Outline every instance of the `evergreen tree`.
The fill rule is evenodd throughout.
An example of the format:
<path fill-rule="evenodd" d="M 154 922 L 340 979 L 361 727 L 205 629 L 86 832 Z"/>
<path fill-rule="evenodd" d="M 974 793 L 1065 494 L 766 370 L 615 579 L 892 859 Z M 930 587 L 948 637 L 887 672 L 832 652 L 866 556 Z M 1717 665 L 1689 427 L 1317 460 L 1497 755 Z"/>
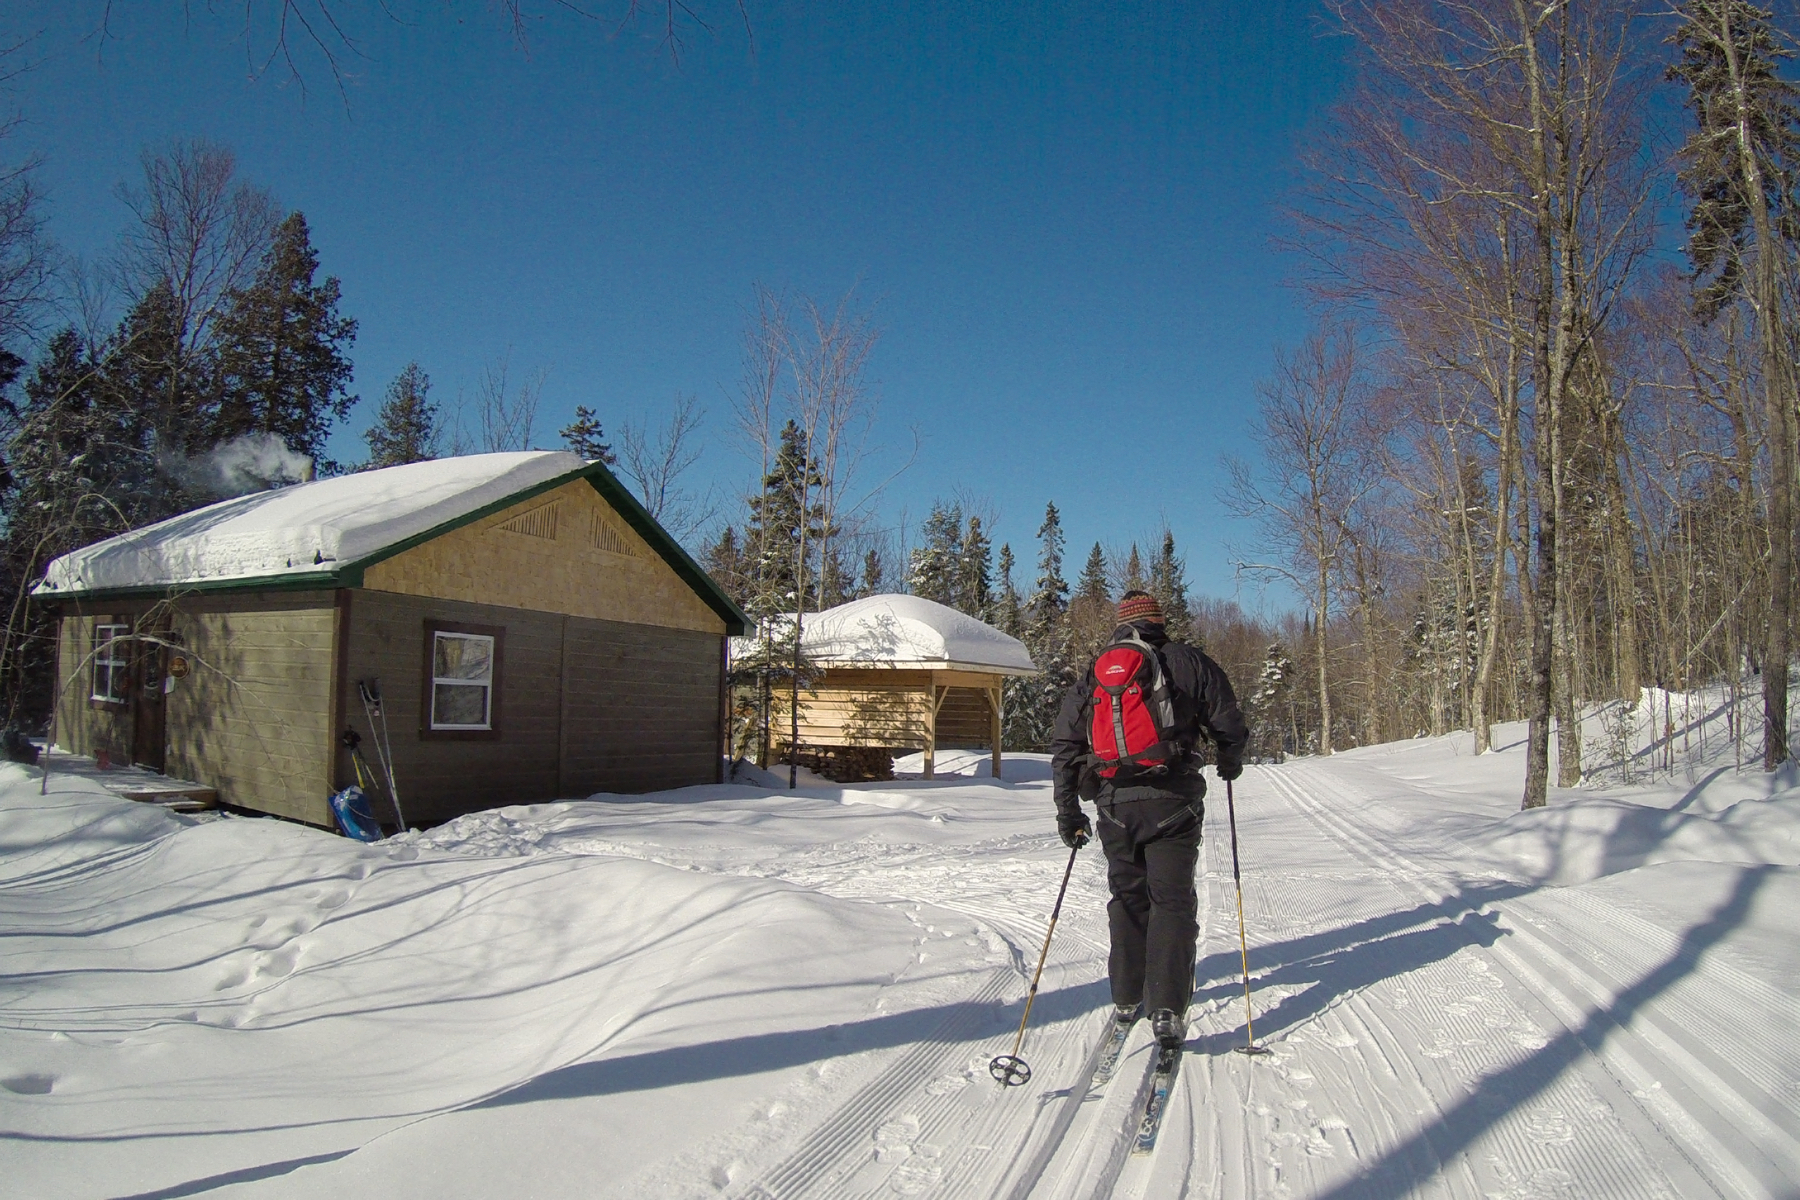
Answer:
<path fill-rule="evenodd" d="M 1004 740 L 1009 749 L 1042 749 L 1048 745 L 1064 693 L 1076 680 L 1076 671 L 1071 665 L 1066 614 L 1069 589 L 1062 569 L 1064 541 L 1059 512 L 1051 502 L 1039 530 L 1040 548 L 1038 575 L 1026 610 L 1025 642 L 1040 675 L 1009 682 L 1006 693 Z"/>
<path fill-rule="evenodd" d="M 353 369 L 346 352 L 356 337 L 357 321 L 339 314 L 340 285 L 334 276 L 315 283 L 318 261 L 303 214 L 294 211 L 276 227 L 271 244 L 247 288 L 231 293 L 218 327 L 216 358 L 217 400 L 207 440 L 216 443 L 247 434 L 264 433 L 279 437 L 289 448 L 312 459 L 320 474 L 333 474 L 337 466 L 325 457 L 325 444 L 333 423 L 344 419 L 357 399 L 345 390 Z"/>
<path fill-rule="evenodd" d="M 363 469 L 374 469 L 435 459 L 438 455 L 440 435 L 437 423 L 438 406 L 429 400 L 430 378 L 414 360 L 390 384 L 375 423 L 364 434 L 371 456 Z"/>
<path fill-rule="evenodd" d="M 702 564 L 706 571 L 739 606 L 747 609 L 750 602 L 748 586 L 748 568 L 735 527 L 727 525 L 717 540 L 702 553 Z"/>
<path fill-rule="evenodd" d="M 602 426 L 594 410 L 584 405 L 577 405 L 574 420 L 559 432 L 568 450 L 589 462 L 598 461 L 609 467 L 616 465 L 617 457 L 605 440 Z"/>
<path fill-rule="evenodd" d="M 135 413 L 113 404 L 94 353 L 72 328 L 54 335 L 26 385 L 23 408 L 7 405 L 8 427 L 3 549 L 4 582 L 11 613 L 0 658 L 0 685 L 8 722 L 40 727 L 48 715 L 53 684 L 54 624 L 43 606 L 27 603 L 24 596 L 52 558 L 143 523 L 149 432 Z"/>
<path fill-rule="evenodd" d="M 187 510 L 212 497 L 191 493 L 182 478 L 186 452 L 210 447 L 211 415 L 204 403 L 207 382 L 195 374 L 196 359 L 182 346 L 176 301 L 168 286 L 157 283 L 134 303 L 88 367 L 99 393 L 88 411 L 93 419 L 107 425 L 105 448 L 109 455 L 125 455 L 133 483 L 116 500 L 126 502 L 124 529 L 150 523 Z"/>
<path fill-rule="evenodd" d="M 1160 549 L 1150 568 L 1148 590 L 1157 600 L 1164 614 L 1168 636 L 1173 640 L 1194 644 L 1192 617 L 1188 598 L 1184 559 L 1177 556 L 1172 531 L 1165 528 Z"/>
<path fill-rule="evenodd" d="M 991 544 L 983 530 L 979 516 L 971 515 L 959 550 L 956 571 L 954 608 L 985 622 L 992 615 Z"/>
<path fill-rule="evenodd" d="M 1116 625 L 1116 609 L 1110 594 L 1107 565 L 1102 547 L 1096 541 L 1086 560 L 1069 605 L 1070 648 L 1072 660 L 1081 663 L 1091 662 L 1106 643 Z"/>
<path fill-rule="evenodd" d="M 1253 761 L 1283 761 L 1283 723 L 1278 717 L 1289 698 L 1289 684 L 1296 672 L 1296 667 L 1279 641 L 1269 645 L 1256 685 L 1244 704 L 1245 716 L 1251 734 L 1248 757 Z"/>
<path fill-rule="evenodd" d="M 876 548 L 869 548 L 864 557 L 861 580 L 858 589 L 858 598 L 863 598 L 884 593 L 885 587 L 885 571 L 881 554 Z"/>
<path fill-rule="evenodd" d="M 845 558 L 841 541 L 833 540 L 820 556 L 817 586 L 818 606 L 821 611 L 834 607 L 851 599 L 856 583 L 856 573 Z"/>
<path fill-rule="evenodd" d="M 913 595 L 954 607 L 958 604 L 959 565 L 962 547 L 962 516 L 960 505 L 937 502 L 933 506 L 921 530 L 922 544 L 911 553 L 908 586 Z"/>
<path fill-rule="evenodd" d="M 998 629 L 1009 636 L 1019 638 L 1023 633 L 1022 600 L 1012 576 L 1015 559 L 1009 543 L 1002 545 L 998 557 L 999 589 L 994 622 Z"/>
<path fill-rule="evenodd" d="M 1131 545 L 1124 571 L 1121 592 L 1133 590 L 1149 590 L 1147 578 L 1144 571 L 1138 546 L 1135 542 Z"/>
<path fill-rule="evenodd" d="M 805 571 L 806 593 L 798 596 L 802 574 L 803 519 L 805 547 L 809 552 L 818 545 L 823 530 L 824 506 L 815 498 L 824 481 L 816 463 L 807 459 L 804 433 L 791 419 L 783 426 L 772 470 L 762 479 L 762 491 L 750 500 L 750 520 L 747 527 L 747 552 L 755 555 L 749 571 L 750 584 L 748 613 L 759 620 L 776 614 L 793 612 L 797 604 L 816 611 L 816 572 Z"/>

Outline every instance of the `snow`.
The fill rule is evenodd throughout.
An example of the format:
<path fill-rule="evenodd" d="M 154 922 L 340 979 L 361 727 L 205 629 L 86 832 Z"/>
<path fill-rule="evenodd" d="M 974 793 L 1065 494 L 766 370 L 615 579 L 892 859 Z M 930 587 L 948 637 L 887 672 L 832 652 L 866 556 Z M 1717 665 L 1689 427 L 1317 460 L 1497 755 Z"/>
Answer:
<path fill-rule="evenodd" d="M 1590 729 L 1591 782 L 1521 814 L 1522 729 L 1500 726 L 1494 753 L 1473 757 L 1466 733 L 1249 768 L 1235 787 L 1257 1040 L 1273 1052 L 1255 1060 L 1230 1052 L 1247 1038 L 1225 795 L 1214 785 L 1203 857 L 1200 961 L 1189 1046 L 1155 1156 L 1122 1153 L 1149 1050 L 1141 1023 L 1109 1088 L 1088 1097 L 1076 1084 L 1107 1004 L 1104 861 L 1080 853 L 1023 1048 L 1033 1082 L 1004 1092 L 986 1076 L 985 1060 L 1010 1048 L 1068 852 L 1055 840 L 1044 757 L 1012 755 L 995 781 L 982 754 L 940 754 L 937 778 L 787 790 L 748 782 L 492 810 L 369 847 L 274 819 L 194 820 L 108 796 L 94 780 L 0 765 L 0 1149 L 10 1195 L 275 1197 L 1028 1196 L 1461 1197 L 1792 1196 L 1800 1164 L 1800 795 L 1795 777 L 1738 769 L 1716 710 L 1679 736 L 1674 770 L 1651 770 L 1652 746 L 1615 763 Z"/>
<path fill-rule="evenodd" d="M 416 463 L 282 487 L 223 501 L 100 542 L 53 560 L 37 590 L 41 593 L 74 593 L 115 588 L 164 587 L 315 572 L 358 560 L 584 466 L 579 456 L 563 452 L 536 451 L 473 455 Z"/>
<path fill-rule="evenodd" d="M 944 605 L 914 595 L 882 594 L 851 602 L 805 617 L 801 642 L 806 655 L 821 664 L 842 666 L 871 665 L 948 668 L 971 667 L 1011 674 L 1031 674 L 1037 672 L 1023 643 L 976 619 Z"/>

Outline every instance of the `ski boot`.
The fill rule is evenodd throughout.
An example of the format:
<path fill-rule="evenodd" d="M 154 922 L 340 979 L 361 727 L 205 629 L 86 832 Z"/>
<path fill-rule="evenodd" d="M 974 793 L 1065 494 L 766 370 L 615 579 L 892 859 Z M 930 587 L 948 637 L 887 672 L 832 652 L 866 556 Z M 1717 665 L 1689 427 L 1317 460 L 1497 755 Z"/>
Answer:
<path fill-rule="evenodd" d="M 1141 1003 L 1130 1005 L 1115 1005 L 1113 1020 L 1116 1026 L 1129 1029 L 1143 1015 Z"/>
<path fill-rule="evenodd" d="M 1186 1029 L 1186 1019 L 1184 1014 L 1177 1013 L 1171 1009 L 1160 1009 L 1151 1014 L 1151 1020 L 1153 1033 L 1158 1044 L 1165 1049 L 1178 1049 L 1184 1044 Z"/>

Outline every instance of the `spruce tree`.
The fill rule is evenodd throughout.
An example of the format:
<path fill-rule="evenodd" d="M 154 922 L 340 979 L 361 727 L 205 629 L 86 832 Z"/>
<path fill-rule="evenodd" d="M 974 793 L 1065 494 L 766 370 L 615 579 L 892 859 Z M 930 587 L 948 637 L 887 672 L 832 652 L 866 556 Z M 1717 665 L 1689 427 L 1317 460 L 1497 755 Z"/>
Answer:
<path fill-rule="evenodd" d="M 702 553 L 702 564 L 709 575 L 740 608 L 747 608 L 749 601 L 747 566 L 735 527 L 727 525 L 717 540 Z"/>
<path fill-rule="evenodd" d="M 1106 560 L 1101 545 L 1096 541 L 1087 558 L 1069 604 L 1070 652 L 1073 661 L 1083 663 L 1091 662 L 1108 640 L 1116 624 L 1116 609 L 1111 597 Z"/>
<path fill-rule="evenodd" d="M 1051 502 L 1038 532 L 1040 547 L 1037 579 L 1027 604 L 1025 642 L 1040 675 L 1010 683 L 1006 703 L 1006 742 L 1010 749 L 1043 749 L 1048 745 L 1065 691 L 1074 683 L 1076 673 L 1071 664 L 1066 615 L 1069 589 L 1062 570 L 1064 539 L 1058 510 Z"/>
<path fill-rule="evenodd" d="M 866 598 L 870 596 L 881 594 L 885 591 L 885 572 L 882 556 L 876 548 L 870 548 L 865 553 L 857 598 Z"/>
<path fill-rule="evenodd" d="M 93 454 L 107 458 L 111 466 L 101 473 L 109 478 L 115 468 L 127 481 L 109 500 L 120 508 L 122 530 L 143 525 L 183 512 L 214 497 L 192 490 L 186 482 L 186 454 L 210 448 L 212 420 L 205 399 L 209 385 L 196 371 L 197 359 L 183 348 L 177 303 L 167 284 L 156 284 L 137 299 L 86 369 L 97 392 L 86 414 L 95 424 Z"/>
<path fill-rule="evenodd" d="M 922 544 L 912 552 L 909 567 L 908 587 L 912 594 L 948 606 L 957 607 L 959 571 L 962 546 L 962 515 L 960 505 L 937 502 L 933 506 L 921 530 Z"/>
<path fill-rule="evenodd" d="M 1001 547 L 998 557 L 999 580 L 994 623 L 1000 631 L 1014 638 L 1020 638 L 1023 633 L 1022 600 L 1012 576 L 1016 560 L 1008 542 Z"/>
<path fill-rule="evenodd" d="M 1125 567 L 1122 591 L 1139 590 L 1148 590 L 1148 579 L 1144 571 L 1138 545 L 1134 542 L 1131 546 Z"/>
<path fill-rule="evenodd" d="M 577 405 L 573 421 L 558 432 L 568 450 L 589 462 L 598 461 L 609 467 L 616 465 L 617 457 L 605 440 L 602 426 L 595 411 L 584 405 Z"/>
<path fill-rule="evenodd" d="M 802 573 L 802 509 L 804 496 L 804 542 L 809 559 L 823 532 L 824 507 L 816 498 L 824 481 L 816 463 L 806 459 L 804 434 L 792 419 L 782 429 L 772 470 L 762 479 L 762 492 L 751 498 L 746 553 L 754 556 L 750 566 L 750 614 L 757 619 L 794 611 L 796 604 L 816 611 L 816 572 L 805 571 L 806 595 L 798 595 Z"/>
<path fill-rule="evenodd" d="M 430 378 L 414 360 L 390 384 L 375 423 L 364 433 L 371 455 L 363 469 L 374 469 L 430 460 L 438 457 L 440 437 L 437 420 L 438 406 L 429 399 Z"/>
<path fill-rule="evenodd" d="M 213 444 L 256 432 L 273 435 L 293 450 L 312 459 L 320 475 L 334 473 L 337 467 L 325 455 L 326 440 L 334 423 L 343 420 L 357 399 L 346 391 L 353 369 L 346 352 L 356 338 L 357 321 L 339 314 L 340 285 L 334 276 L 315 283 L 319 262 L 303 214 L 294 211 L 276 227 L 271 243 L 248 287 L 230 294 L 218 328 L 216 358 L 217 399 L 208 438 Z"/>
<path fill-rule="evenodd" d="M 983 530 L 980 516 L 970 515 L 958 555 L 954 607 L 976 619 L 986 621 L 992 616 L 991 544 Z"/>
<path fill-rule="evenodd" d="M 1177 556 L 1172 531 L 1165 528 L 1160 549 L 1150 568 L 1148 590 L 1156 599 L 1164 614 L 1167 634 L 1172 640 L 1193 643 L 1192 615 L 1188 598 L 1184 559 Z"/>

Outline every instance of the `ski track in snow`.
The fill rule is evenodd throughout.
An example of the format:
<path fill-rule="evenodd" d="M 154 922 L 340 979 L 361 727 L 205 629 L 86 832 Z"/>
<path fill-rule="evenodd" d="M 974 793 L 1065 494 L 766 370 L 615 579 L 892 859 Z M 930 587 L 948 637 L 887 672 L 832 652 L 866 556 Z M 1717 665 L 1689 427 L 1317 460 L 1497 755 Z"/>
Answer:
<path fill-rule="evenodd" d="M 1130 1154 L 1154 1048 L 1140 1021 L 1109 1085 L 1088 1086 L 1107 1013 L 1104 859 L 1093 849 L 1078 856 L 1021 1053 L 1034 1069 L 1029 1084 L 1005 1090 L 988 1077 L 987 1060 L 1010 1050 L 1067 855 L 1049 833 L 1048 787 L 969 780 L 802 797 L 803 810 L 743 789 L 686 803 L 548 805 L 498 810 L 367 850 L 330 841 L 324 867 L 310 832 L 235 821 L 133 842 L 152 819 L 134 808 L 104 809 L 86 855 L 55 842 L 0 855 L 0 934 L 33 957 L 0 978 L 0 1136 L 30 1149 L 37 1180 L 60 1161 L 132 1182 L 89 1194 L 338 1197 L 409 1176 L 419 1154 L 498 1153 L 542 1195 L 687 1196 L 750 1200 L 905 1196 L 1069 1200 L 1159 1198 L 1800 1197 L 1800 1012 L 1790 940 L 1737 936 L 1749 913 L 1795 895 L 1793 869 L 1751 851 L 1711 859 L 1647 842 L 1591 878 L 1572 868 L 1581 839 L 1528 820 L 1506 824 L 1507 849 L 1491 847 L 1459 777 L 1506 765 L 1402 744 L 1246 771 L 1237 796 L 1256 1036 L 1268 1056 L 1234 1054 L 1248 1038 L 1224 789 L 1208 795 L 1197 984 L 1186 1052 L 1153 1156 Z M 512 1020 L 523 1037 L 468 1041 L 436 1062 L 389 1056 L 371 1102 L 332 1120 L 333 1092 L 305 1092 L 306 1029 L 380 1009 L 339 979 L 387 988 L 400 1014 L 444 1009 L 452 1022 Z M 506 1154 L 507 1142 L 544 1120 L 618 1119 L 638 1095 L 651 1113 L 678 1113 L 684 1086 L 715 1106 L 694 1129 L 615 1174 L 553 1160 L 558 1139 L 583 1139 L 579 1123 Z M 181 1106 L 244 1088 L 246 1148 L 201 1171 L 186 1164 L 194 1148 L 219 1147 Z M 284 1057 L 228 1077 L 183 1078 L 169 1056 L 231 1036 L 265 1039 Z M 81 1114 L 84 1086 L 157 1142 L 71 1136 L 56 1150 L 57 1113 Z M 1688 846 L 1749 838 L 1783 813 L 1772 806 L 1700 828 Z M 554 931 L 553 971 L 508 958 L 511 930 Z M 395 1036 L 418 1048 L 431 1038 L 383 1018 L 345 1026 L 365 1054 Z M 432 1195 L 491 1195 L 494 1179 L 439 1165 Z M 775 1026 L 744 1025 L 734 996 L 784 998 Z M 804 964 L 846 952 L 822 938 L 879 938 L 836 975 Z M 380 972 L 379 956 L 410 945 L 420 980 Z M 109 1054 L 149 1065 L 145 1083 L 100 1075 Z M 235 867 L 231 858 L 273 835 L 270 868 Z M 1556 798 L 1572 822 L 1612 811 L 1575 795 Z M 142 997 L 84 989 L 144 971 Z M 46 1036 L 71 1048 L 72 1075 L 35 1049 Z M 749 966 L 772 948 L 813 972 L 785 981 L 779 961 Z M 533 997 L 522 1026 L 503 1000 L 512 986 Z M 132 1086 L 165 1089 L 151 1108 L 128 1108 Z M 605 904 L 607 947 L 591 946 L 594 905 Z M 1536 861 L 1517 847 L 1540 833 L 1555 853 Z M 658 1091 L 653 1072 L 666 1061 L 689 1073 Z M 198 883 L 170 900 L 160 891 L 186 870 Z M 708 1068 L 713 1046 L 740 1056 L 728 1070 Z M 537 897 L 556 897 L 561 915 L 544 927 Z M 775 1070 L 755 1065 L 763 1044 L 776 1046 Z M 400 938 L 384 922 L 411 912 Z"/>

